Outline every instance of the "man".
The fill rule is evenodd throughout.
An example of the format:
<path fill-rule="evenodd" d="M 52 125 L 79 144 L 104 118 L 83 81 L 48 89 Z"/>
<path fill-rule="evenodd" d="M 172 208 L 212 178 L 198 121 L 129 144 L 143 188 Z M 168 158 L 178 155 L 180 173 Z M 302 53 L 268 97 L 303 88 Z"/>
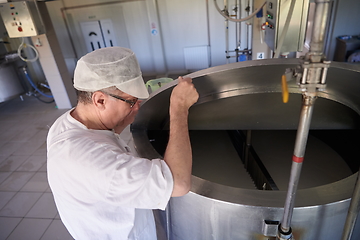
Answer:
<path fill-rule="evenodd" d="M 163 159 L 143 159 L 135 156 L 119 135 L 133 121 L 140 107 L 140 99 L 146 99 L 148 95 L 137 60 L 133 52 L 127 48 L 114 47 L 97 50 L 86 55 L 78 61 L 74 76 L 74 86 L 79 92 L 77 106 L 57 119 L 49 131 L 47 142 L 48 150 L 48 179 L 61 219 L 72 236 L 76 239 L 156 239 L 154 220 L 151 209 L 164 209 L 170 197 L 185 195 L 190 190 L 192 157 L 188 131 L 188 110 L 198 99 L 198 94 L 190 79 L 179 77 L 179 84 L 173 89 L 170 99 L 170 133 L 168 145 Z"/>

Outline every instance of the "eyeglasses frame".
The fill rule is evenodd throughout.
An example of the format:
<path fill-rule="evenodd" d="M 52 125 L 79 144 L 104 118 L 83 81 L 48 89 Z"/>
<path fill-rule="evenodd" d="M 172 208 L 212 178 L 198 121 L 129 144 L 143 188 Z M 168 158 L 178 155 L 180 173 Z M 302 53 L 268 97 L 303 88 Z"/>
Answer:
<path fill-rule="evenodd" d="M 129 104 L 130 105 L 130 109 L 131 108 L 135 105 L 138 100 L 137 98 L 135 101 L 128 100 L 116 95 L 110 93 L 104 92 L 103 93 L 108 95 L 112 97 L 125 102 Z"/>

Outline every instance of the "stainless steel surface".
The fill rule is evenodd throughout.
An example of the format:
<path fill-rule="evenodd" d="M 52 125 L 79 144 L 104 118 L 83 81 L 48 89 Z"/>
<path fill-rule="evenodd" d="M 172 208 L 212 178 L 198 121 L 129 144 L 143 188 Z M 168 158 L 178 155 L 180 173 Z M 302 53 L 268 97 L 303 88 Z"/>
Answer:
<path fill-rule="evenodd" d="M 231 139 L 226 131 L 212 131 L 209 130 L 205 131 L 190 131 L 190 137 L 192 145 L 193 159 L 193 175 L 217 183 L 229 186 L 250 189 L 256 189 L 254 181 L 257 177 L 257 172 L 249 172 L 243 165 L 240 157 L 233 146 Z"/>
<path fill-rule="evenodd" d="M 201 95 L 198 103 L 190 109 L 189 126 L 190 130 L 243 129 L 297 129 L 301 104 L 301 93 L 295 81 L 288 83 L 290 95 L 289 101 L 286 105 L 281 102 L 281 90 L 280 79 L 286 68 L 294 67 L 300 62 L 296 59 L 275 59 L 271 60 L 257 60 L 230 64 L 196 72 L 187 76 L 195 78 L 194 83 Z M 320 92 L 310 129 L 352 129 L 360 126 L 360 118 L 358 114 L 360 110 L 360 95 L 356 92 L 360 88 L 360 83 L 355 80 L 359 78 L 359 66 L 333 62 L 328 73 L 328 85 L 326 91 Z M 178 82 L 174 81 L 165 88 L 160 89 L 152 94 L 150 99 L 145 101 L 138 117 L 142 121 L 136 121 L 134 125 L 138 129 L 160 130 L 168 128 L 168 100 L 173 86 Z"/>
<path fill-rule="evenodd" d="M 358 175 L 356 183 L 353 194 L 348 212 L 347 218 L 346 219 L 344 228 L 341 240 L 350 240 L 355 227 L 356 222 L 360 209 L 360 179 L 359 175 Z"/>
<path fill-rule="evenodd" d="M 242 62 L 211 68 L 191 74 L 194 83 L 200 94 L 199 102 L 190 109 L 189 126 L 191 130 L 229 130 L 233 129 L 250 130 L 288 130 L 297 128 L 301 105 L 301 93 L 295 82 L 289 82 L 290 99 L 287 104 L 282 103 L 281 92 L 281 76 L 286 69 L 298 65 L 298 59 L 273 59 Z M 167 218 L 169 222 L 168 233 L 170 239 L 268 239 L 263 234 L 264 220 L 281 221 L 287 191 L 265 191 L 228 186 L 194 176 L 191 192 L 185 196 L 171 199 L 167 211 Z M 294 239 L 340 239 L 353 189 L 356 181 L 356 174 L 339 181 L 315 187 L 298 189 L 292 221 Z M 360 88 L 360 66 L 332 62 L 328 72 L 326 91 L 319 93 L 310 129 L 360 129 L 360 97 L 358 93 Z M 153 93 L 148 100 L 144 102 L 135 121 L 131 127 L 136 147 L 140 155 L 149 158 L 161 157 L 149 141 L 148 131 L 166 131 L 168 127 L 168 101 L 172 88 L 178 83 L 175 81 Z M 360 228 L 357 222 L 351 239 L 358 239 L 360 235 Z"/>
<path fill-rule="evenodd" d="M 286 35 L 283 41 L 283 45 L 281 49 L 281 53 L 287 52 L 302 51 L 305 37 L 305 33 L 307 22 L 307 18 L 309 6 L 309 0 L 297 0 L 295 4 L 292 16 L 288 30 Z M 291 1 L 279 0 L 268 0 L 267 3 L 266 21 L 269 23 L 265 29 L 265 41 L 270 48 L 274 51 L 278 48 L 280 40 L 281 35 L 285 26 L 290 6 Z M 269 26 L 273 26 L 272 28 Z"/>
<path fill-rule="evenodd" d="M 251 130 L 247 130 L 246 133 L 246 145 L 245 152 L 243 157 L 245 162 L 245 168 L 247 168 L 248 164 L 249 154 L 249 150 L 251 149 L 249 149 L 251 145 Z"/>
<path fill-rule="evenodd" d="M 329 131 L 329 135 L 324 138 L 319 137 L 315 133 L 324 131 L 318 130 L 309 134 L 306 150 L 306 161 L 302 168 L 302 175 L 298 185 L 298 189 L 305 189 L 319 186 L 335 182 L 343 179 L 351 175 L 356 169 L 351 171 L 341 155 L 340 155 L 323 140 L 330 136 L 338 141 L 342 141 L 343 137 L 335 135 L 333 131 Z M 294 144 L 296 137 L 296 130 L 253 130 L 252 145 L 265 167 L 276 184 L 278 190 L 285 191 L 287 190 L 290 177 L 290 171 L 292 163 L 291 158 L 293 154 Z M 210 180 L 209 178 L 197 175 L 195 175 L 204 179 Z M 202 161 L 205 168 L 208 161 Z M 224 183 L 216 182 L 222 184 Z"/>

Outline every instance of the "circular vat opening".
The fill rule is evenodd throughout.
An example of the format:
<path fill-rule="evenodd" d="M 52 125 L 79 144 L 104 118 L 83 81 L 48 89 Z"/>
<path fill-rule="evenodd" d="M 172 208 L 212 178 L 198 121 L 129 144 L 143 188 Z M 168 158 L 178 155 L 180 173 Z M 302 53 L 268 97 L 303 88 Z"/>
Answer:
<path fill-rule="evenodd" d="M 196 105 L 191 109 L 189 120 L 190 136 L 193 153 L 193 175 L 208 181 L 232 187 L 250 189 L 287 191 L 293 153 L 297 131 L 297 125 L 300 117 L 301 99 L 301 94 L 291 94 L 291 100 L 287 106 L 280 102 L 278 93 L 258 93 L 221 98 Z M 358 114 L 350 108 L 338 102 L 324 98 L 320 98 L 316 101 L 298 188 L 303 189 L 310 188 L 332 183 L 343 179 L 357 172 L 360 164 L 356 160 L 360 118 Z M 147 133 L 153 147 L 160 155 L 164 154 L 168 138 L 168 123 L 165 122 L 163 130 L 148 130 Z"/>

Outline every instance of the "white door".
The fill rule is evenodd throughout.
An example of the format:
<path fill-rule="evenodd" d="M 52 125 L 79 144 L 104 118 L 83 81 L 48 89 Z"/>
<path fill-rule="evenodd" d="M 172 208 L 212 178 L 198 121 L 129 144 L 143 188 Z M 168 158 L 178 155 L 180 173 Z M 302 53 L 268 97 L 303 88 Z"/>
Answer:
<path fill-rule="evenodd" d="M 91 52 L 97 49 L 103 48 L 106 47 L 117 46 L 116 40 L 112 24 L 112 21 L 109 19 L 103 19 L 105 20 L 94 21 L 80 22 L 80 24 L 84 38 L 86 46 L 88 52 Z"/>
<path fill-rule="evenodd" d="M 107 47 L 117 46 L 117 44 L 115 34 L 113 28 L 112 21 L 109 19 L 102 19 L 104 20 L 100 20 L 100 24 L 104 39 L 105 45 Z"/>
<path fill-rule="evenodd" d="M 104 41 L 101 30 L 99 21 L 92 21 L 90 22 L 82 22 L 80 23 L 84 38 L 88 53 L 89 52 L 91 52 L 97 49 L 99 49 L 105 47 Z"/>

